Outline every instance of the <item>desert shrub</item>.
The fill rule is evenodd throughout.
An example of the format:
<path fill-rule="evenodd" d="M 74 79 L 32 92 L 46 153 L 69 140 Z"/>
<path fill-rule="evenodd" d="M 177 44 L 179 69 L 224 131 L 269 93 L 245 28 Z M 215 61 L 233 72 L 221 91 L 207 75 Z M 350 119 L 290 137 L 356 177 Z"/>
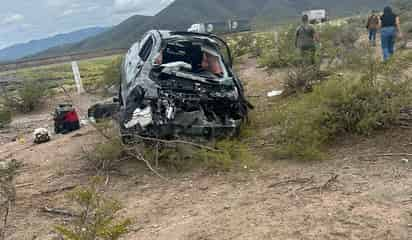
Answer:
<path fill-rule="evenodd" d="M 291 66 L 288 70 L 288 74 L 286 79 L 283 84 L 284 90 L 283 94 L 287 96 L 292 95 L 297 93 L 308 92 L 312 90 L 314 84 L 318 83 L 321 78 L 319 69 L 316 65 L 312 65 L 298 64 L 300 65 Z"/>
<path fill-rule="evenodd" d="M 322 148 L 329 142 L 334 140 L 343 134 L 358 134 L 367 135 L 378 129 L 384 128 L 397 121 L 401 108 L 411 103 L 411 99 L 408 93 L 412 90 L 410 82 L 405 81 L 396 83 L 389 80 L 382 81 L 378 83 L 374 84 L 369 81 L 370 77 L 364 75 L 360 77 L 356 75 L 350 75 L 346 77 L 335 76 L 323 83 L 315 87 L 313 92 L 298 97 L 294 99 L 289 103 L 281 107 L 275 114 L 275 121 L 279 130 L 277 142 L 279 147 L 276 149 L 276 153 L 281 156 L 290 156 L 305 159 L 311 159 L 322 158 L 323 154 Z"/>
<path fill-rule="evenodd" d="M 258 59 L 258 62 L 260 66 L 269 68 L 270 69 L 290 66 L 295 64 L 300 61 L 300 56 L 295 46 L 296 26 L 290 26 L 279 30 L 277 41 L 274 40 L 276 39 L 273 35 L 273 41 L 267 40 L 262 42 L 265 45 L 259 47 L 262 53 Z"/>
<path fill-rule="evenodd" d="M 115 85 L 119 85 L 121 80 L 121 66 L 123 59 L 122 57 L 117 57 L 105 68 L 103 72 L 103 76 L 101 84 L 103 88 L 109 88 Z"/>
<path fill-rule="evenodd" d="M 250 154 L 248 146 L 234 139 L 229 139 L 225 140 L 218 140 L 215 144 L 208 147 L 200 148 L 190 144 L 181 143 L 161 144 L 158 147 L 158 152 L 155 151 L 156 146 L 146 145 L 144 154 L 146 159 L 149 160 L 155 164 L 157 157 L 157 162 L 169 169 L 173 169 L 179 171 L 184 171 L 193 170 L 193 168 L 205 168 L 214 171 L 227 171 L 232 169 L 247 168 L 253 168 L 256 164 L 256 157 Z"/>
<path fill-rule="evenodd" d="M 210 170 L 225 171 L 236 168 L 253 168 L 256 163 L 256 157 L 250 153 L 248 146 L 238 141 L 234 140 L 227 139 L 216 142 L 216 147 L 217 151 L 212 151 L 205 149 L 200 149 L 197 153 L 195 157 L 198 159 Z"/>
<path fill-rule="evenodd" d="M 27 113 L 31 112 L 40 106 L 42 102 L 48 94 L 47 90 L 47 86 L 43 84 L 38 81 L 32 80 L 24 80 L 15 93 L 3 93 L 4 105 L 9 109 L 16 110 L 23 113 Z"/>
<path fill-rule="evenodd" d="M 406 42 L 412 39 L 412 16 L 410 20 L 406 22 L 402 22 L 401 26 L 403 34 L 404 34 L 404 41 Z"/>
<path fill-rule="evenodd" d="M 243 33 L 241 34 L 233 35 L 226 38 L 226 40 L 228 44 L 232 54 L 232 57 L 236 59 L 237 58 L 249 53 L 253 51 L 255 43 L 255 37 L 253 33 Z"/>
<path fill-rule="evenodd" d="M 402 23 L 402 26 L 401 27 L 403 32 L 408 33 L 406 34 L 412 33 L 412 21 L 410 21 Z"/>
<path fill-rule="evenodd" d="M 405 14 L 412 10 L 412 3 L 408 0 L 394 0 L 392 1 L 396 11 L 401 12 L 399 13 Z"/>
<path fill-rule="evenodd" d="M 123 156 L 123 152 L 124 148 L 119 138 L 114 138 L 109 140 L 99 143 L 90 151 L 86 152 L 87 158 L 91 167 L 93 168 L 98 172 L 107 172 L 111 170 L 116 166 Z"/>
<path fill-rule="evenodd" d="M 75 216 L 77 216 L 75 220 L 67 225 L 63 226 L 56 226 L 55 229 L 65 240 L 114 240 L 119 239 L 128 232 L 128 228 L 131 224 L 130 219 L 117 220 L 116 216 L 122 208 L 120 203 L 116 200 L 106 197 L 101 189 L 101 179 L 95 178 L 89 187 L 79 188 L 68 195 L 68 199 L 75 204 L 76 210 L 77 210 Z"/>
<path fill-rule="evenodd" d="M 342 68 L 342 66 L 351 67 L 348 65 L 354 66 L 358 66 L 356 61 L 360 59 L 365 55 L 364 46 L 360 46 L 360 47 L 356 45 L 360 37 L 360 33 L 359 29 L 351 24 L 346 24 L 341 26 L 331 25 L 324 25 L 320 30 L 321 47 L 319 51 L 319 56 L 322 61 L 327 65 L 323 67 L 330 70 Z"/>
<path fill-rule="evenodd" d="M 14 181 L 16 174 L 17 176 L 17 171 L 20 166 L 18 162 L 14 160 L 10 161 L 5 161 L 0 159 L 0 221 L 0 239 L 6 239 L 6 232 L 8 223 L 8 219 L 9 215 L 12 205 L 14 205 L 16 196 L 15 181 Z"/>
<path fill-rule="evenodd" d="M 42 102 L 42 100 L 46 97 L 47 91 L 46 93 L 47 87 L 38 82 L 29 80 L 25 80 L 27 81 L 24 81 L 22 87 L 18 89 L 17 93 L 20 100 L 19 110 L 23 112 L 30 112 L 34 110 L 38 107 L 39 107 Z"/>
<path fill-rule="evenodd" d="M 4 127 L 11 122 L 12 118 L 12 114 L 10 110 L 6 107 L 4 106 L 0 106 L 0 128 L 2 128 Z"/>
<path fill-rule="evenodd" d="M 98 173 L 106 173 L 114 169 L 117 165 L 124 155 L 124 151 L 125 147 L 118 136 L 116 131 L 111 121 L 104 121 L 93 125 L 102 137 L 102 141 L 98 143 L 90 149 L 84 149 L 84 157 L 88 160 L 89 166 L 93 169 Z"/>

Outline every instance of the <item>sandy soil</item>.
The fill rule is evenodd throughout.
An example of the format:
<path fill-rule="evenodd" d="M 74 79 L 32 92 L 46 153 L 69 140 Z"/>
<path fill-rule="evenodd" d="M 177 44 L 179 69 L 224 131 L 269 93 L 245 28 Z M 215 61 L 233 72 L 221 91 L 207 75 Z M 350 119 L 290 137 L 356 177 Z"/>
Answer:
<path fill-rule="evenodd" d="M 371 139 L 345 138 L 330 147 L 330 160 L 306 162 L 274 159 L 269 152 L 261 152 L 263 160 L 258 169 L 216 174 L 200 170 L 187 173 L 163 173 L 169 177 L 167 182 L 149 173 L 142 164 L 134 162 L 124 162 L 117 173 L 110 176 L 106 192 L 120 200 L 125 208 L 120 214 L 133 220 L 132 231 L 123 239 L 168 240 L 208 240 L 239 239 L 251 240 L 276 239 L 317 240 L 342 239 L 384 239 L 403 240 L 412 239 L 412 166 L 412 162 L 402 156 L 377 156 L 382 153 L 406 153 L 412 151 L 412 129 L 395 129 L 380 133 Z M 0 158 L 15 159 L 23 163 L 17 178 L 17 201 L 10 217 L 7 232 L 7 240 L 58 239 L 53 232 L 53 225 L 71 220 L 60 216 L 43 213 L 41 209 L 45 207 L 65 208 L 70 207 L 64 198 L 67 191 L 61 189 L 86 184 L 91 174 L 86 161 L 82 156 L 82 149 L 102 140 L 92 128 L 87 126 L 77 132 L 63 136 L 54 136 L 51 142 L 40 145 L 32 145 L 29 141 L 25 143 L 13 142 L 0 145 Z M 279 80 L 256 68 L 254 59 L 246 59 L 240 69 L 241 76 L 248 84 L 248 89 L 256 89 L 249 94 L 265 95 L 267 90 L 280 89 Z"/>

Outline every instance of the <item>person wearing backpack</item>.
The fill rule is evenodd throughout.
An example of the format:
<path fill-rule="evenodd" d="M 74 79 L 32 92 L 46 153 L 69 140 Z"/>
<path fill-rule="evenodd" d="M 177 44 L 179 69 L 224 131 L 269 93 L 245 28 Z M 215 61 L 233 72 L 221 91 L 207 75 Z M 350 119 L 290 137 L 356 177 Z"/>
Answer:
<path fill-rule="evenodd" d="M 399 16 L 396 15 L 393 11 L 391 7 L 388 6 L 384 8 L 384 13 L 381 17 L 380 23 L 381 33 L 381 41 L 384 61 L 388 60 L 394 53 L 395 51 L 395 46 L 396 38 L 402 38 L 402 34 L 400 25 L 400 21 Z"/>
<path fill-rule="evenodd" d="M 377 15 L 375 11 L 372 11 L 372 15 L 368 18 L 366 29 L 367 27 L 369 34 L 369 41 L 372 46 L 376 46 L 376 35 L 379 28 L 380 22 L 379 16 Z"/>
<path fill-rule="evenodd" d="M 302 20 L 302 25 L 298 27 L 297 32 L 296 30 L 295 47 L 299 49 L 300 49 L 302 56 L 305 60 L 309 60 L 310 64 L 315 64 L 316 54 L 316 46 L 319 41 L 319 36 L 314 27 L 309 24 L 309 19 L 308 15 L 303 15 Z"/>

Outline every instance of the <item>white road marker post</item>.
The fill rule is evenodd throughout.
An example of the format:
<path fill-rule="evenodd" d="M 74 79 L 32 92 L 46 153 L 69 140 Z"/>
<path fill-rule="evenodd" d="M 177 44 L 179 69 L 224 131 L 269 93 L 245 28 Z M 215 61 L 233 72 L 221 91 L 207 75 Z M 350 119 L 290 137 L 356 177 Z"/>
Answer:
<path fill-rule="evenodd" d="M 72 61 L 72 68 L 75 82 L 78 94 L 81 94 L 85 92 L 83 86 L 81 77 L 78 65 L 76 61 Z"/>

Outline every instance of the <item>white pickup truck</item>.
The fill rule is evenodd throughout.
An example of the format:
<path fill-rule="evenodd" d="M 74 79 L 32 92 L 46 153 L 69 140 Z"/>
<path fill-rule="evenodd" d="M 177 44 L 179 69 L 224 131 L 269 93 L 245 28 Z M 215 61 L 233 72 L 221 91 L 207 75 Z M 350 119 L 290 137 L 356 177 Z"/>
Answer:
<path fill-rule="evenodd" d="M 251 22 L 248 20 L 228 20 L 230 21 L 222 22 L 212 22 L 198 23 L 191 25 L 191 27 L 187 30 L 188 32 L 205 33 L 228 33 L 239 32 L 250 31 L 251 29 Z"/>
<path fill-rule="evenodd" d="M 313 24 L 320 23 L 328 21 L 328 17 L 327 12 L 325 9 L 314 9 L 312 10 L 303 11 L 301 16 L 306 15 L 309 17 L 310 24 L 311 23 Z"/>

